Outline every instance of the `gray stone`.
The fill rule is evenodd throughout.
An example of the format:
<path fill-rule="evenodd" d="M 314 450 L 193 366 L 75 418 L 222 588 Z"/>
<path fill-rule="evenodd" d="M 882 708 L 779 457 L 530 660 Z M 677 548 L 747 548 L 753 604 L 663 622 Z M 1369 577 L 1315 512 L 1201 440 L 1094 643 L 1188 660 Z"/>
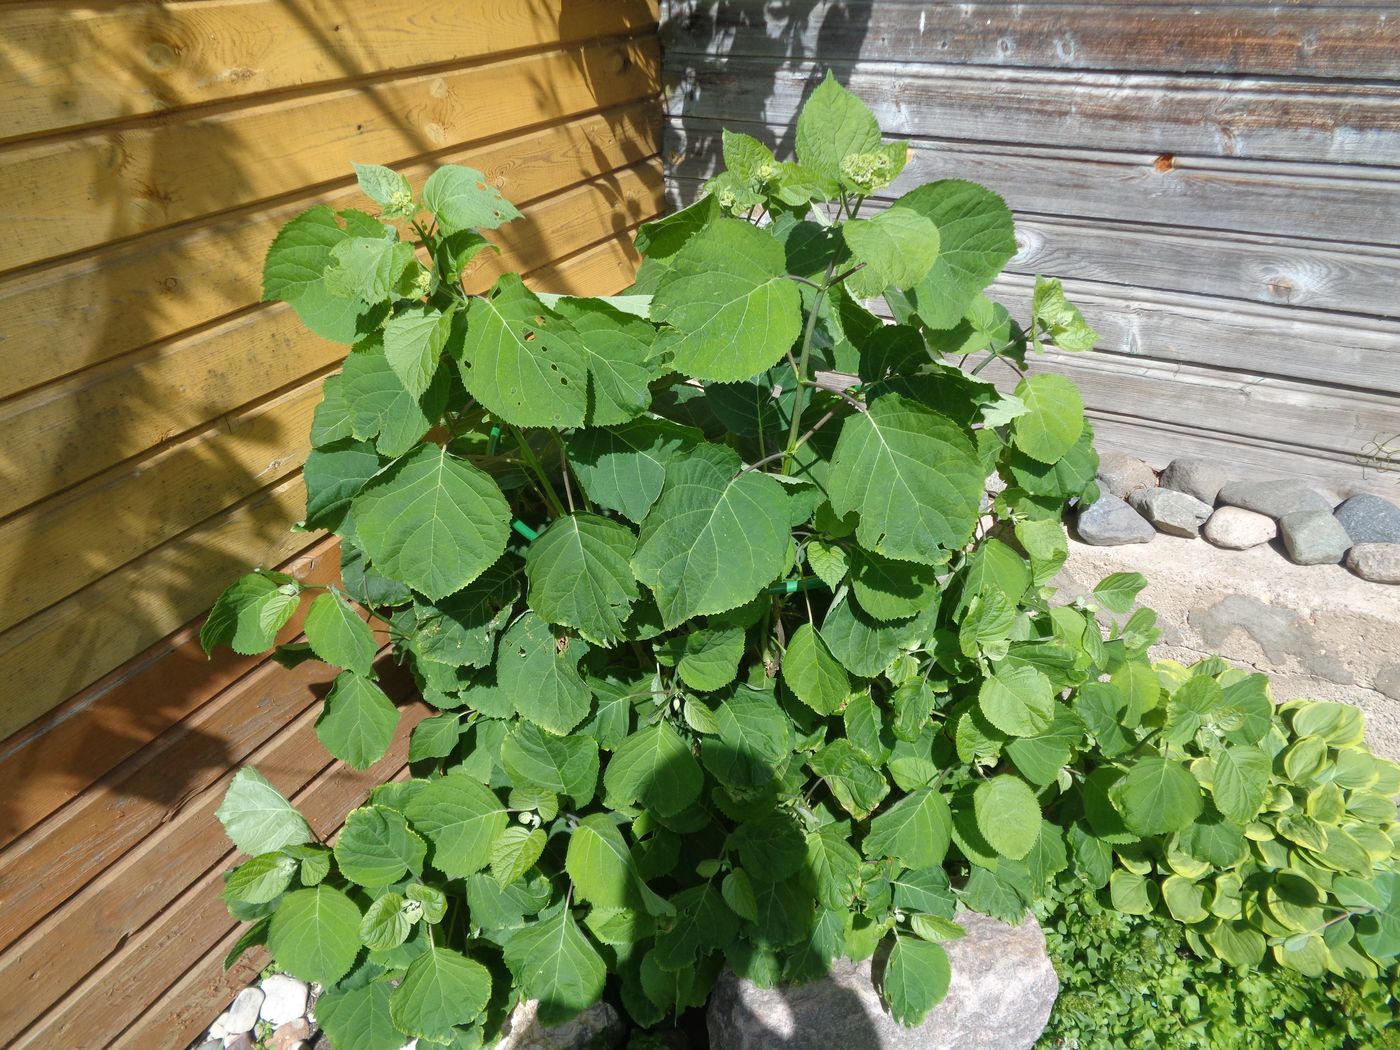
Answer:
<path fill-rule="evenodd" d="M 260 987 L 265 997 L 260 1009 L 260 1018 L 275 1027 L 304 1016 L 307 1010 L 309 990 L 308 985 L 286 974 L 274 974 L 261 982 Z"/>
<path fill-rule="evenodd" d="M 542 1028 L 537 1018 L 538 1002 L 528 1001 L 518 1005 L 507 1023 L 504 1035 L 493 1050 L 603 1050 L 621 1046 L 626 1039 L 627 1027 L 615 1009 L 606 1002 L 596 1003 L 578 1016 L 562 1025 Z"/>
<path fill-rule="evenodd" d="M 1178 457 L 1171 462 L 1161 475 L 1160 483 L 1161 487 L 1185 493 L 1201 501 L 1209 506 L 1213 506 L 1219 491 L 1230 479 L 1227 468 L 1215 461 L 1197 457 Z"/>
<path fill-rule="evenodd" d="M 872 983 L 870 960 L 858 964 L 838 959 L 828 977 L 803 985 L 764 989 L 725 970 L 712 993 L 706 1018 L 712 1046 L 726 1050 L 1023 1050 L 1032 1046 L 1045 1028 L 1058 991 L 1058 980 L 1045 950 L 1044 936 L 1033 917 L 1016 927 L 970 912 L 960 912 L 956 919 L 968 930 L 966 938 L 945 943 L 953 969 L 948 996 L 918 1027 L 904 1027 L 887 1014 Z"/>
<path fill-rule="evenodd" d="M 1216 547 L 1233 550 L 1244 550 L 1268 542 L 1277 536 L 1277 525 L 1274 519 L 1262 514 L 1236 507 L 1217 508 L 1202 528 L 1202 536 Z"/>
<path fill-rule="evenodd" d="M 1098 546 L 1150 542 L 1155 536 L 1155 530 L 1139 513 L 1121 499 L 1110 494 L 1102 494 L 1095 503 L 1079 512 L 1076 522 L 1076 529 L 1083 542 Z"/>
<path fill-rule="evenodd" d="M 1201 526 L 1211 514 L 1210 505 L 1184 492 L 1171 489 L 1157 488 L 1139 490 L 1130 497 L 1130 505 L 1155 526 L 1157 530 L 1168 534 L 1190 538 L 1197 536 Z"/>
<path fill-rule="evenodd" d="M 1346 556 L 1346 565 L 1356 575 L 1370 582 L 1390 584 L 1400 584 L 1400 543 L 1359 543 L 1350 548 Z"/>
<path fill-rule="evenodd" d="M 1329 511 L 1304 510 L 1284 515 L 1279 522 L 1280 532 L 1290 559 L 1301 565 L 1338 564 L 1353 544 L 1345 529 Z"/>
<path fill-rule="evenodd" d="M 1140 459 L 1120 453 L 1111 452 L 1100 455 L 1097 477 L 1103 489 L 1121 499 L 1127 499 L 1132 493 L 1141 489 L 1155 487 L 1157 483 L 1156 475 L 1150 466 Z"/>
<path fill-rule="evenodd" d="M 248 987 L 239 992 L 229 1009 L 222 1017 L 224 1035 L 235 1035 L 252 1030 L 259 1017 L 259 1013 L 265 997 L 263 991 L 256 987 Z"/>
<path fill-rule="evenodd" d="M 231 1035 L 226 1038 L 223 1044 L 225 1050 L 255 1050 L 256 1045 L 250 1033 L 246 1032 L 242 1032 L 235 1035 Z"/>
<path fill-rule="evenodd" d="M 1374 494 L 1364 493 L 1350 497 L 1336 509 L 1335 515 L 1355 544 L 1385 543 L 1390 544 L 1400 543 L 1400 507 Z"/>
<path fill-rule="evenodd" d="M 196 1046 L 192 1050 L 223 1050 L 224 1045 L 222 1038 L 214 1039 L 215 1038 L 207 1039 Z"/>
<path fill-rule="evenodd" d="M 1332 505 L 1328 499 L 1303 482 L 1296 480 L 1272 480 L 1268 481 L 1239 481 L 1226 484 L 1217 494 L 1216 503 L 1238 507 L 1264 514 L 1277 519 L 1298 511 L 1331 511 Z"/>

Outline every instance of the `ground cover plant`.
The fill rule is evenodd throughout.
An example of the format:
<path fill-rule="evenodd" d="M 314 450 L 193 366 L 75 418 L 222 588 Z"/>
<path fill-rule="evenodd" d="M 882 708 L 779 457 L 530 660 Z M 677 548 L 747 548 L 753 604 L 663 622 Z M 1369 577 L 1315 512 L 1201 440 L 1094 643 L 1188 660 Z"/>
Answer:
<path fill-rule="evenodd" d="M 339 1050 L 396 1050 L 406 1037 L 459 1048 L 484 1045 L 519 997 L 538 999 L 545 1022 L 564 1021 L 608 992 L 642 1028 L 703 1002 L 723 965 L 762 983 L 818 977 L 835 957 L 870 958 L 890 1013 L 915 1024 L 945 996 L 957 906 L 1016 919 L 1066 869 L 1107 890 L 1120 912 L 1169 914 L 1199 952 L 1239 965 L 1374 975 L 1400 951 L 1394 820 L 1400 769 L 1365 752 L 1354 711 L 1331 704 L 1272 709 L 1263 675 L 1150 665 L 1153 614 L 1130 610 L 1143 578 L 1119 573 L 1077 602 L 1054 604 L 1049 584 L 1066 557 L 1065 505 L 1095 499 L 1093 436 L 1074 385 L 1054 374 L 1024 374 L 1031 349 L 1089 350 L 1095 335 L 1053 280 L 1038 280 L 1025 329 L 983 292 L 1016 251 L 1011 213 L 992 191 L 957 178 L 927 182 L 875 212 L 866 199 L 902 175 L 908 148 L 884 141 L 868 108 L 829 77 L 801 111 L 794 163 L 745 135 L 724 135 L 725 170 L 698 203 L 640 229 L 644 263 L 628 295 L 604 299 L 537 294 L 507 273 L 483 296 L 466 295 L 460 277 L 516 211 L 477 171 L 444 166 L 416 193 L 399 174 L 371 165 L 357 173 L 378 214 L 314 207 L 285 226 L 265 260 L 265 297 L 287 301 L 313 332 L 352 345 L 313 419 L 305 525 L 341 537 L 342 585 L 316 588 L 267 570 L 237 580 L 209 614 L 203 644 L 261 653 L 305 601 L 305 642 L 276 647 L 283 663 L 317 659 L 341 668 L 316 726 L 328 752 L 360 768 L 386 754 L 401 716 L 379 683 L 381 637 L 437 713 L 412 729 L 413 778 L 378 786 L 330 847 L 254 768 L 237 774 L 219 814 L 246 860 L 226 876 L 225 900 L 249 929 L 236 951 L 264 943 L 282 969 L 327 986 L 316 1016 Z"/>

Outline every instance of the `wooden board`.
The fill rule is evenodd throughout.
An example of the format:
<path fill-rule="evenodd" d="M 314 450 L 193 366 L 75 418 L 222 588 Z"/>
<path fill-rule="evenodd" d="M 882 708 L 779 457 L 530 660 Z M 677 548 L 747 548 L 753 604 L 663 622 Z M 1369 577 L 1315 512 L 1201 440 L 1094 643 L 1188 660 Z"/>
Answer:
<path fill-rule="evenodd" d="M 283 91 L 531 49 L 550 48 L 605 36 L 649 31 L 657 19 L 657 0 L 547 0 L 526 5 L 514 0 L 478 0 L 443 3 L 432 0 L 357 0 L 352 9 L 323 2 L 287 4 L 269 0 L 239 0 L 215 4 L 171 4 L 158 9 L 134 4 L 74 7 L 65 4 L 21 5 L 0 11 L 0 36 L 5 42 L 5 62 L 0 67 L 0 97 L 10 101 L 0 113 L 0 139 Z"/>
<path fill-rule="evenodd" d="M 397 80 L 369 82 L 355 88 L 207 113 L 196 112 L 140 122 L 119 131 L 50 140 L 0 150 L 0 195 L 9 202 L 14 220 L 0 248 L 0 271 L 90 248 L 344 177 L 352 162 L 398 164 L 433 152 L 648 97 L 660 89 L 656 41 L 602 41 L 571 51 L 554 51 Z"/>
<path fill-rule="evenodd" d="M 955 176 L 989 185 L 1005 196 L 1015 212 L 1068 217 L 1090 217 L 1171 227 L 1217 230 L 1333 242 L 1394 247 L 1395 230 L 1400 227 L 1400 183 L 1386 169 L 1334 168 L 1196 157 L 1175 159 L 1162 171 L 1161 154 L 978 145 L 925 139 L 912 141 L 912 159 L 890 191 L 897 194 L 935 179 Z M 721 125 L 707 121 L 688 121 L 684 127 L 672 120 L 664 151 L 674 176 L 703 180 L 719 168 Z M 733 127 L 774 142 L 782 130 L 736 123 Z"/>
<path fill-rule="evenodd" d="M 65 262 L 0 278 L 0 314 L 7 319 L 0 333 L 0 399 L 212 322 L 260 300 L 262 258 L 280 226 L 305 208 L 323 201 L 337 208 L 362 207 L 365 202 L 347 168 L 328 191 L 315 190 L 272 208 L 243 208 L 207 225 L 181 226 Z M 402 170 L 418 188 L 438 164 L 463 164 L 476 168 L 530 216 L 535 201 L 573 185 L 655 156 L 660 148 L 660 118 L 654 103 L 637 103 L 448 153 L 430 163 L 408 166 Z M 35 344 L 48 347 L 44 355 L 28 352 Z"/>
<path fill-rule="evenodd" d="M 161 640 L 3 743 L 0 761 L 0 849 L 74 798 L 110 771 L 263 663 L 264 656 L 241 656 L 223 648 L 206 657 L 198 640 L 198 621 Z M 307 584 L 326 584 L 339 579 L 339 543 L 332 537 L 319 540 L 289 562 L 270 563 Z M 280 644 L 300 634 L 305 604 L 277 636 Z"/>
<path fill-rule="evenodd" d="M 1088 70 L 1134 70 L 1400 80 L 1400 24 L 1387 0 L 1343 5 L 1308 3 L 1155 3 L 1151 2 L 1031 3 L 998 2 L 939 4 L 861 0 L 827 0 L 784 8 L 751 0 L 669 2 L 670 18 L 663 20 L 663 39 L 672 58 L 682 54 L 750 55 L 781 59 L 865 57 L 890 61 L 924 61 L 945 57 L 968 64 L 1002 67 L 1046 67 Z"/>
<path fill-rule="evenodd" d="M 1064 69 L 1005 69 L 943 63 L 935 52 L 916 62 L 830 60 L 785 63 L 778 69 L 768 60 L 667 55 L 666 72 L 668 111 L 672 117 L 793 126 L 802 104 L 829 68 L 873 110 L 885 135 L 1000 143 L 1013 146 L 1092 143 L 1095 149 L 1139 151 L 1149 142 L 1161 153 L 1383 166 L 1400 164 L 1400 86 L 1122 73 L 1085 73 Z"/>
<path fill-rule="evenodd" d="M 9 513 L 210 421 L 335 364 L 347 349 L 307 333 L 289 306 L 268 303 L 215 327 L 105 363 L 0 404 L 0 473 L 17 479 L 0 494 L 0 515 Z M 527 272 L 597 241 L 614 230 L 613 221 L 630 225 L 656 215 L 661 195 L 659 170 L 645 162 L 537 203 L 530 216 L 503 231 L 499 242 L 509 247 L 497 264 Z M 496 269 L 487 269 L 471 291 L 484 290 Z"/>

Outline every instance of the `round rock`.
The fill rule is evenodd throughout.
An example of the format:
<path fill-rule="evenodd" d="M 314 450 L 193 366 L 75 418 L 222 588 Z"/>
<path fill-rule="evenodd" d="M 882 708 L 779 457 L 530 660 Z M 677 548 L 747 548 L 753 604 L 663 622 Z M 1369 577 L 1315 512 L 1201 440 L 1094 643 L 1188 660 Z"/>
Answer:
<path fill-rule="evenodd" d="M 1162 474 L 1160 480 L 1161 487 L 1185 493 L 1208 505 L 1213 506 L 1219 491 L 1229 480 L 1229 473 L 1223 465 L 1215 461 L 1198 457 L 1178 457 L 1169 464 Z"/>
<path fill-rule="evenodd" d="M 1355 544 L 1367 544 L 1378 543 L 1393 544 L 1400 543 L 1400 507 L 1381 497 L 1368 493 L 1353 495 L 1337 508 L 1335 515 Z"/>
<path fill-rule="evenodd" d="M 1156 535 L 1155 529 L 1135 510 L 1120 498 L 1104 493 L 1094 504 L 1081 510 L 1077 516 L 1076 529 L 1081 540 L 1087 544 L 1103 546 L 1150 542 Z"/>
<path fill-rule="evenodd" d="M 1262 514 L 1236 507 L 1222 507 L 1215 510 L 1202 528 L 1202 536 L 1214 546 L 1232 550 L 1245 550 L 1268 542 L 1277 536 L 1278 529 L 1275 520 Z"/>
<path fill-rule="evenodd" d="M 1163 533 L 1189 538 L 1197 537 L 1201 526 L 1211 514 L 1210 505 L 1185 492 L 1163 488 L 1139 490 L 1133 494 L 1129 502 L 1131 506 Z"/>
<path fill-rule="evenodd" d="M 304 1016 L 307 1010 L 309 987 L 304 983 L 286 974 L 275 974 L 262 981 L 260 986 L 265 996 L 260 1011 L 260 1018 L 275 1027 Z"/>
<path fill-rule="evenodd" d="M 1352 544 L 1350 537 L 1337 519 L 1328 511 L 1307 510 L 1293 512 L 1282 517 L 1279 522 L 1280 532 L 1289 557 L 1296 563 L 1304 565 L 1340 563 Z"/>
<path fill-rule="evenodd" d="M 1302 511 L 1332 511 L 1332 503 L 1310 486 L 1298 480 L 1274 480 L 1270 481 L 1240 481 L 1227 483 L 1218 492 L 1216 502 L 1223 505 L 1239 507 L 1279 519 L 1289 514 Z"/>
<path fill-rule="evenodd" d="M 1023 1050 L 1032 1046 L 1042 1033 L 1058 991 L 1058 980 L 1045 950 L 1044 935 L 1032 917 L 1016 927 L 975 913 L 961 912 L 955 918 L 968 932 L 964 938 L 944 944 L 953 968 L 948 995 L 918 1027 L 904 1027 L 885 1011 L 871 980 L 871 961 L 836 960 L 829 976 L 807 984 L 764 989 L 725 970 L 717 982 L 708 1007 L 707 1022 L 712 1046 L 726 1050 L 770 1050 L 779 1046 L 812 1050 Z"/>
<path fill-rule="evenodd" d="M 251 1031 L 259 1018 L 259 1014 L 265 998 L 263 991 L 257 987 L 250 987 L 242 990 L 236 997 L 233 1003 L 223 1017 L 223 1029 L 226 1035 L 235 1035 Z"/>
<path fill-rule="evenodd" d="M 1371 582 L 1387 584 L 1400 584 L 1400 543 L 1359 543 L 1350 548 L 1346 556 L 1346 566 L 1357 576 Z"/>
<path fill-rule="evenodd" d="M 1122 453 L 1110 452 L 1101 454 L 1097 471 L 1097 479 L 1106 491 L 1125 500 L 1135 491 L 1157 486 L 1157 478 L 1151 467 L 1143 460 Z"/>

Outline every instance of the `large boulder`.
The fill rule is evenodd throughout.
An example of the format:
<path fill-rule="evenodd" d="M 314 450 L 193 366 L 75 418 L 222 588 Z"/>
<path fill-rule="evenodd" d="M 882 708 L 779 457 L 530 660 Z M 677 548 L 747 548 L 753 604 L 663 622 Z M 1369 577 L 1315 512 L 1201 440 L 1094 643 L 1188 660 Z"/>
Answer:
<path fill-rule="evenodd" d="M 873 985 L 870 960 L 858 964 L 839 959 L 827 977 L 807 984 L 764 989 L 725 970 L 712 993 L 707 1020 L 712 1046 L 726 1050 L 1027 1050 L 1043 1032 L 1058 991 L 1058 979 L 1046 953 L 1043 932 L 1032 916 L 1017 927 L 971 912 L 960 912 L 956 919 L 967 931 L 966 937 L 945 944 L 953 967 L 948 996 L 919 1027 L 904 1027 L 887 1014 Z"/>

